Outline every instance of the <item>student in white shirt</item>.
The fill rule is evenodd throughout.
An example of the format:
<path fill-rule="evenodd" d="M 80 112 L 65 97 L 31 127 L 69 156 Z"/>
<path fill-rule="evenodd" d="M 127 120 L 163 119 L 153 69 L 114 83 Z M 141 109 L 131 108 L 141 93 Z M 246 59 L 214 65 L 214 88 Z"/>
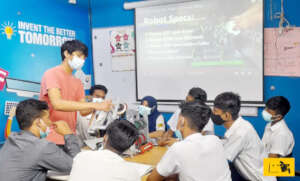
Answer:
<path fill-rule="evenodd" d="M 265 128 L 264 134 L 262 140 L 269 156 L 270 157 L 284 157 L 291 156 L 294 145 L 294 138 L 292 133 L 288 127 L 284 120 L 285 115 L 289 112 L 290 108 L 290 103 L 285 97 L 281 96 L 277 96 L 269 99 L 266 104 L 266 107 L 262 114 L 264 120 L 268 122 Z"/>
<path fill-rule="evenodd" d="M 148 118 L 149 136 L 152 138 L 154 138 L 156 134 L 158 134 L 165 131 L 165 122 L 161 112 L 158 111 L 157 105 L 157 101 L 154 97 L 150 96 L 147 96 L 142 99 L 141 104 L 139 107 L 139 114 L 143 116 L 148 116 Z"/>
<path fill-rule="evenodd" d="M 84 141 L 90 138 L 94 138 L 88 134 L 88 129 L 91 123 L 91 118 L 92 118 L 94 113 L 88 114 L 90 115 L 82 116 L 78 111 L 77 115 L 77 119 L 76 134 L 78 136 L 80 143 L 81 146 L 84 146 Z M 94 102 L 100 102 L 104 100 L 108 91 L 106 87 L 102 85 L 98 84 L 100 85 L 93 85 L 89 91 L 90 95 L 88 98 L 90 99 L 88 101 L 92 102 L 94 99 Z"/>
<path fill-rule="evenodd" d="M 239 95 L 235 94 L 231 92 L 226 92 L 217 96 L 214 101 L 214 105 L 212 117 L 213 122 L 217 125 L 223 125 L 226 129 L 223 144 L 225 150 L 226 156 L 229 161 L 233 163 L 236 169 L 244 179 L 252 181 L 259 181 L 276 180 L 276 177 L 267 177 L 263 176 L 263 159 L 267 157 L 267 153 L 266 152 L 263 144 L 258 135 L 256 131 L 250 123 L 239 116 L 240 106 L 241 108 L 241 103 Z"/>
<path fill-rule="evenodd" d="M 169 120 L 167 124 L 169 125 L 170 129 L 166 132 L 164 134 L 160 139 L 158 143 L 161 145 L 165 145 L 168 144 L 169 146 L 173 144 L 175 142 L 179 140 L 172 138 L 172 136 L 175 132 L 176 137 L 178 138 L 180 135 L 178 130 L 176 129 L 179 117 L 181 110 L 182 109 L 178 108 Z M 190 89 L 187 96 L 186 97 L 185 101 L 188 102 L 194 102 L 203 103 L 207 101 L 207 93 L 202 89 L 198 87 L 194 87 Z M 203 129 L 202 132 L 204 135 L 209 135 L 207 134 L 213 135 L 214 133 L 214 125 L 211 119 L 210 119 Z M 179 138 L 180 141 L 183 138 Z"/>
<path fill-rule="evenodd" d="M 141 179 L 137 171 L 124 160 L 120 155 L 130 147 L 136 140 L 138 135 L 138 131 L 133 124 L 126 120 L 116 120 L 108 126 L 107 131 L 104 137 L 103 148 L 102 150 L 94 151 L 85 151 L 78 154 L 74 159 L 69 181 L 85 181 L 83 180 L 92 181 L 100 180 L 107 181 L 140 181 Z"/>
<path fill-rule="evenodd" d="M 178 129 L 183 136 L 184 140 L 173 144 L 168 150 L 147 179 L 147 181 L 160 181 L 171 178 L 175 179 L 179 178 L 180 181 L 231 181 L 231 176 L 228 164 L 225 155 L 221 140 L 217 136 L 211 135 L 203 136 L 201 132 L 204 127 L 207 123 L 211 114 L 211 110 L 207 105 L 194 102 L 189 103 L 184 103 L 181 107 L 181 114 L 178 123 Z"/>

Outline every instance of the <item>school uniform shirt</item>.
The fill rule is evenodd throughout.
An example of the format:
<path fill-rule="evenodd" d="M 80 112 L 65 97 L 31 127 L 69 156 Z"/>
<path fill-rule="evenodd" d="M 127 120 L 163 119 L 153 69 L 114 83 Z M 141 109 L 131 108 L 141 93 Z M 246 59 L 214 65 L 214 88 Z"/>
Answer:
<path fill-rule="evenodd" d="M 181 110 L 179 107 L 173 114 L 171 118 L 169 119 L 168 123 L 167 123 L 172 131 L 175 132 L 177 128 L 177 125 L 179 117 Z M 213 135 L 214 133 L 214 125 L 211 119 L 210 118 L 208 122 L 205 126 L 202 131 L 204 131 L 208 133 L 209 134 Z"/>
<path fill-rule="evenodd" d="M 221 140 L 217 137 L 213 135 L 208 135 L 204 136 L 200 133 L 195 133 L 185 138 L 183 141 L 175 143 L 170 147 L 161 160 L 158 164 L 156 168 L 158 172 L 161 176 L 167 177 L 174 174 L 179 174 L 179 181 L 231 181 L 231 174 L 229 168 L 228 163 L 226 159 L 224 149 Z"/>
<path fill-rule="evenodd" d="M 70 176 L 69 181 L 94 181 L 98 180 L 109 181 L 140 181 L 141 179 L 139 175 L 137 170 L 136 170 L 131 166 L 121 157 L 117 154 L 109 150 L 105 149 L 104 150 L 92 151 L 85 151 L 78 154 L 74 159 L 72 169 Z"/>
<path fill-rule="evenodd" d="M 271 127 L 271 123 L 268 123 L 265 128 L 264 134 L 262 140 L 266 149 L 267 153 L 270 154 L 268 153 L 278 154 L 283 157 L 288 155 L 291 154 L 294 147 L 294 138 L 292 133 L 283 119 L 272 126 Z"/>
<path fill-rule="evenodd" d="M 263 176 L 263 159 L 267 158 L 267 154 L 265 150 L 264 146 L 258 135 L 256 131 L 250 123 L 241 117 L 239 117 L 225 133 L 223 143 L 227 159 L 233 163 L 241 175 L 246 179 L 252 181 L 271 181 L 277 179 L 274 177 L 267 177 Z"/>
<path fill-rule="evenodd" d="M 86 116 L 81 116 L 80 112 L 77 112 L 77 119 L 76 134 L 79 139 L 81 147 L 82 145 L 83 147 L 85 140 L 95 138 L 91 136 L 90 136 L 88 132 L 88 129 L 90 125 L 89 125 L 92 115 L 93 114 L 90 114 Z"/>

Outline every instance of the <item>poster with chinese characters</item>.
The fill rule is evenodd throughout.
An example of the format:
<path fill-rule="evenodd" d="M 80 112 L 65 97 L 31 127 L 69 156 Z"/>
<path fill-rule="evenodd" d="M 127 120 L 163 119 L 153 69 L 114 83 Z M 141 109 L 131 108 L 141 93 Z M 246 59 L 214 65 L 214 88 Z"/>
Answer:
<path fill-rule="evenodd" d="M 135 69 L 135 46 L 134 31 L 133 27 L 121 27 L 110 31 L 110 42 L 111 52 L 112 70 L 113 72 L 126 71 L 134 71 Z"/>

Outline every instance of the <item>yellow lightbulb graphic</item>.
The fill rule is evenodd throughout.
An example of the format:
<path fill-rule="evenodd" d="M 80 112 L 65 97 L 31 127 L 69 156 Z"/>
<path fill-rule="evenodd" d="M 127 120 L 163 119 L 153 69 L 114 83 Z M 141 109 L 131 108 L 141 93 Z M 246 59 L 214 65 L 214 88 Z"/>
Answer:
<path fill-rule="evenodd" d="M 1 24 L 0 30 L 2 33 L 2 34 L 6 35 L 7 39 L 10 40 L 12 39 L 12 36 L 15 36 L 16 28 L 12 22 L 3 22 L 5 23 Z"/>
<path fill-rule="evenodd" d="M 13 33 L 13 28 L 9 26 L 6 26 L 5 29 L 5 33 L 7 37 L 7 39 L 11 39 L 12 36 L 14 32 Z"/>

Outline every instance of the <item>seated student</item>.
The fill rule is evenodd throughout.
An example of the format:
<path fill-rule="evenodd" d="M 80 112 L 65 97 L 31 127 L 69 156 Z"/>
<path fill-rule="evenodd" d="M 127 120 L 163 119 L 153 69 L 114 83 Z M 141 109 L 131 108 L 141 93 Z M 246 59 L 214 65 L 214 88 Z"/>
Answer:
<path fill-rule="evenodd" d="M 180 181 L 231 181 L 231 176 L 228 164 L 225 155 L 224 149 L 221 140 L 217 137 L 213 135 L 209 135 L 203 136 L 201 132 L 204 127 L 210 119 L 211 111 L 207 105 L 194 102 L 190 103 L 186 103 L 181 106 L 181 113 L 178 123 L 178 128 L 183 136 L 184 140 L 173 144 L 168 150 L 148 178 L 147 181 L 161 181 L 169 177 L 174 179 L 174 175 L 178 175 Z"/>
<path fill-rule="evenodd" d="M 46 137 L 48 132 L 47 123 L 51 122 L 49 118 L 48 106 L 46 102 L 33 99 L 29 99 L 19 103 L 16 110 L 16 116 L 21 132 L 17 133 L 11 133 L 0 151 L 0 180 L 11 181 L 45 181 L 47 172 L 49 170 L 61 172 L 70 172 L 74 156 L 80 151 L 76 136 L 73 135 L 71 130 L 66 122 L 58 121 L 54 123 L 56 132 L 63 136 L 66 143 L 64 147 L 65 152 L 54 144 L 49 142 L 45 139 L 40 139 Z"/>
<path fill-rule="evenodd" d="M 264 148 L 264 146 L 258 135 L 256 131 L 250 123 L 239 116 L 240 106 L 241 108 L 241 103 L 239 95 L 235 94 L 231 92 L 226 92 L 217 96 L 214 101 L 214 105 L 212 117 L 212 121 L 217 125 L 223 125 L 226 129 L 224 138 L 223 143 L 227 159 L 231 162 L 233 162 L 234 166 L 244 179 L 253 181 L 277 180 L 273 177 L 263 177 L 263 159 L 267 157 L 267 154 Z"/>
<path fill-rule="evenodd" d="M 292 152 L 294 145 L 294 138 L 292 133 L 288 127 L 284 120 L 285 115 L 289 112 L 290 108 L 289 101 L 285 97 L 281 96 L 277 96 L 269 99 L 266 104 L 266 107 L 262 114 L 264 120 L 268 122 L 265 128 L 264 134 L 262 140 L 265 146 L 266 150 L 270 157 L 285 157 L 289 156 Z"/>
<path fill-rule="evenodd" d="M 180 134 L 178 136 L 178 131 L 176 128 L 178 121 L 179 115 L 181 111 L 181 110 L 179 107 L 175 112 L 170 119 L 167 124 L 169 125 L 170 129 L 165 133 L 164 133 L 163 137 L 161 137 L 158 143 L 161 145 L 166 145 L 164 144 L 172 145 L 175 141 L 176 143 L 177 139 L 172 138 L 172 134 L 173 136 L 174 132 L 177 138 Z M 193 87 L 193 88 L 189 90 L 188 94 L 186 97 L 185 101 L 188 102 L 194 102 L 203 103 L 207 101 L 207 96 L 206 92 L 202 89 L 198 87 Z M 203 129 L 202 133 L 205 135 L 212 134 L 214 134 L 214 125 L 212 121 L 210 119 Z M 160 136 L 162 135 L 158 135 L 158 137 Z"/>
<path fill-rule="evenodd" d="M 140 181 L 140 177 L 137 171 L 130 167 L 127 163 L 120 155 L 130 147 L 136 140 L 138 136 L 138 131 L 133 124 L 126 120 L 116 120 L 108 126 L 105 136 L 104 135 L 103 149 L 98 151 L 85 151 L 80 153 L 75 157 L 69 181 L 100 180 L 107 181 Z"/>
<path fill-rule="evenodd" d="M 77 114 L 77 120 L 76 133 L 80 141 L 80 145 L 82 146 L 84 145 L 84 141 L 90 138 L 94 138 L 88 134 L 88 129 L 91 123 L 91 118 L 93 117 L 93 113 L 89 114 L 90 115 L 82 116 L 79 111 Z M 95 101 L 100 102 L 104 100 L 108 91 L 106 87 L 102 85 L 96 85 L 92 86 L 89 92 L 90 94 L 89 100 L 90 102 Z"/>
<path fill-rule="evenodd" d="M 165 124 L 164 119 L 161 113 L 158 111 L 157 106 L 157 101 L 154 97 L 150 96 L 147 96 L 143 98 L 141 102 L 142 104 L 143 105 L 139 106 L 139 114 L 143 116 L 146 115 L 148 115 L 148 119 L 149 135 L 151 137 L 155 137 L 156 134 L 160 132 L 164 132 L 165 130 Z"/>

